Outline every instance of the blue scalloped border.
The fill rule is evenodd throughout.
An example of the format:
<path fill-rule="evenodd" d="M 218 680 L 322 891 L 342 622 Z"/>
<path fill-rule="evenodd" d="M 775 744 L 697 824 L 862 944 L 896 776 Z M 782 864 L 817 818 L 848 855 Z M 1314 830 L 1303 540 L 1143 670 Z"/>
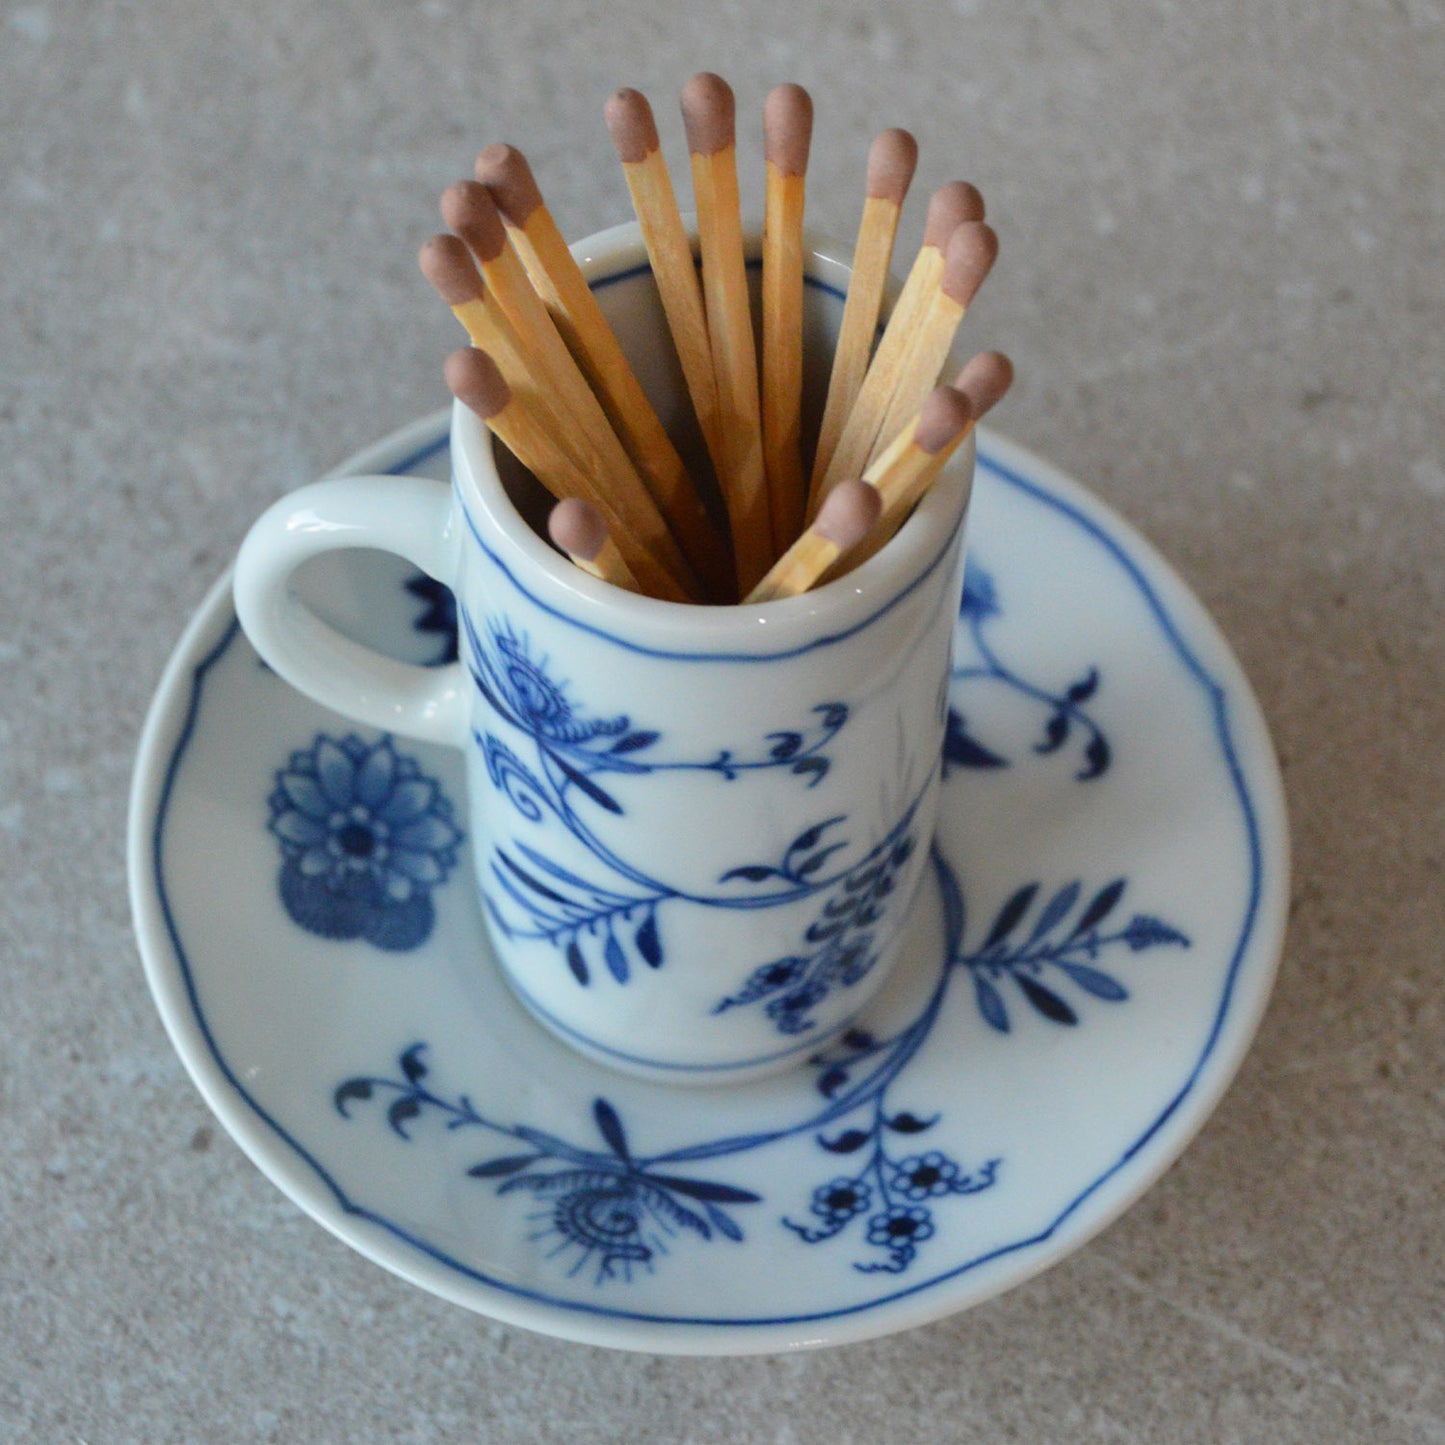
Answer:
<path fill-rule="evenodd" d="M 1186 672 L 1205 688 L 1221 749 L 1241 807 L 1250 862 L 1249 896 L 1239 938 L 1231 957 L 1219 1006 L 1202 1052 L 1183 1085 L 1150 1126 L 1107 1169 L 1080 1191 L 1045 1229 L 869 1301 L 814 1313 L 758 1317 L 668 1315 L 616 1308 L 556 1296 L 493 1277 L 471 1267 L 349 1198 L 322 1163 L 251 1096 L 219 1051 L 199 999 L 191 969 L 172 911 L 162 868 L 163 837 L 168 808 L 181 762 L 196 728 L 205 678 L 238 636 L 239 624 L 233 619 L 219 641 L 194 669 L 188 709 L 165 773 L 152 832 L 152 860 L 156 893 L 197 1025 L 220 1072 L 251 1110 L 314 1170 L 346 1214 L 366 1220 L 461 1275 L 505 1293 L 567 1311 L 652 1324 L 748 1327 L 796 1325 L 863 1313 L 927 1291 L 1010 1254 L 1042 1245 L 1089 1199 L 1144 1149 L 1192 1092 L 1220 1037 L 1234 994 L 1238 974 L 1258 920 L 1263 892 L 1263 857 L 1256 806 L 1249 791 L 1230 730 L 1227 693 L 1189 649 L 1148 579 L 1127 552 L 1099 523 L 1041 485 L 1000 464 L 981 448 L 977 463 L 998 479 L 1063 514 L 1096 540 L 1134 582 Z M 398 475 L 414 470 L 448 448 L 445 434 L 433 443 L 417 449 L 389 470 Z"/>

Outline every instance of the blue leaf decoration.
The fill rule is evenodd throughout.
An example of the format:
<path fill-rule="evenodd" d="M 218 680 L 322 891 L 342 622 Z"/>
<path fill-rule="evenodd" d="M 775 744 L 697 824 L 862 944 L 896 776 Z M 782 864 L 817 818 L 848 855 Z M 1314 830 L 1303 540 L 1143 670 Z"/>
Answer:
<path fill-rule="evenodd" d="M 982 973 L 975 971 L 973 977 L 977 1005 L 982 1016 L 989 1025 L 1000 1032 L 1006 1033 L 1011 1030 L 1006 1008 L 998 991 L 991 982 Z"/>
<path fill-rule="evenodd" d="M 1046 987 L 1026 975 L 1020 974 L 1015 978 L 1028 1001 L 1042 1016 L 1054 1022 L 1065 1025 L 1076 1025 L 1079 1017 L 1066 1002 Z"/>
<path fill-rule="evenodd" d="M 662 965 L 664 958 L 657 925 L 655 912 L 650 912 L 639 927 L 635 936 L 635 944 L 644 961 L 649 967 L 658 968 Z"/>
<path fill-rule="evenodd" d="M 859 1129 L 850 1129 L 831 1140 L 821 1133 L 817 1137 L 817 1141 L 821 1147 L 830 1152 L 840 1154 L 855 1152 L 869 1141 L 870 1133 Z"/>
<path fill-rule="evenodd" d="M 425 1076 L 428 1068 L 421 1062 L 421 1056 L 425 1050 L 425 1044 L 418 1043 L 406 1050 L 399 1058 L 399 1065 L 404 1075 L 410 1082 L 415 1083 Z"/>
<path fill-rule="evenodd" d="M 1091 901 L 1069 935 L 1070 939 L 1079 937 L 1098 924 L 1114 909 L 1123 893 L 1125 886 L 1125 879 L 1117 879 L 1100 890 Z"/>
<path fill-rule="evenodd" d="M 599 1097 L 594 1101 L 593 1112 L 599 1131 L 609 1146 L 618 1157 L 625 1161 L 630 1159 L 625 1133 L 621 1121 L 614 1108 L 604 1099 Z"/>
<path fill-rule="evenodd" d="M 1099 675 L 1096 668 L 1091 668 L 1089 672 L 1085 677 L 1068 688 L 1065 695 L 1069 702 L 1076 704 L 1082 703 L 1092 696 L 1097 689 L 1099 682 Z"/>
<path fill-rule="evenodd" d="M 660 735 L 657 731 L 638 731 L 625 735 L 612 745 L 610 752 L 614 754 L 622 754 L 636 751 L 652 746 L 658 739 Z"/>
<path fill-rule="evenodd" d="M 1124 1001 L 1128 996 L 1128 991 L 1111 976 L 1087 965 L 1060 961 L 1057 965 L 1078 986 L 1097 998 L 1113 1002 Z"/>
<path fill-rule="evenodd" d="M 985 952 L 1006 939 L 1022 919 L 1038 890 L 1038 883 L 1030 883 L 1016 891 L 1003 906 L 983 946 Z"/>
<path fill-rule="evenodd" d="M 1030 943 L 1036 942 L 1047 934 L 1063 920 L 1074 907 L 1080 894 L 1080 884 L 1075 881 L 1058 890 L 1048 902 L 1040 914 L 1030 935 Z"/>
<path fill-rule="evenodd" d="M 408 1121 L 415 1118 L 421 1112 L 421 1103 L 411 1096 L 403 1096 L 392 1103 L 388 1110 L 388 1121 L 392 1129 L 405 1140 L 410 1138 L 403 1126 Z"/>
<path fill-rule="evenodd" d="M 710 1181 L 703 1181 L 668 1175 L 648 1174 L 648 1179 L 665 1188 L 702 1201 L 721 1203 L 746 1203 L 759 1202 L 762 1197 L 754 1192 Z"/>
<path fill-rule="evenodd" d="M 743 1231 L 732 1218 L 714 1204 L 708 1203 L 707 1208 L 707 1214 L 712 1223 L 722 1235 L 736 1242 L 741 1242 L 744 1237 Z"/>
<path fill-rule="evenodd" d="M 1075 776 L 1078 781 L 1089 781 L 1099 776 L 1107 770 L 1111 762 L 1111 748 L 1102 734 L 1096 734 L 1089 743 L 1085 752 L 1086 766 Z"/>
<path fill-rule="evenodd" d="M 979 769 L 994 769 L 1008 766 L 1007 760 L 985 747 L 969 734 L 963 716 L 956 710 L 949 708 L 943 750 L 945 765 Z"/>
<path fill-rule="evenodd" d="M 565 951 L 565 957 L 570 970 L 580 984 L 587 985 L 590 980 L 589 971 L 577 940 L 573 938 L 568 944 Z"/>
<path fill-rule="evenodd" d="M 740 878 L 752 882 L 760 882 L 778 875 L 778 870 L 764 865 L 746 865 L 729 870 L 722 875 L 720 881 L 725 882 L 735 878 Z"/>
<path fill-rule="evenodd" d="M 903 1111 L 885 1120 L 887 1127 L 896 1132 L 904 1134 L 915 1134 L 923 1132 L 938 1122 L 939 1114 L 928 1120 L 921 1120 L 911 1113 Z"/>
<path fill-rule="evenodd" d="M 618 983 L 626 984 L 630 971 L 625 954 L 614 934 L 609 931 L 604 949 L 604 961 L 609 971 Z"/>
<path fill-rule="evenodd" d="M 623 809 L 614 798 L 595 783 L 585 774 L 554 753 L 553 758 L 564 775 L 603 808 L 617 815 L 622 815 Z"/>
<path fill-rule="evenodd" d="M 528 1155 L 504 1156 L 472 1166 L 467 1172 L 469 1176 L 477 1178 L 500 1177 L 516 1173 L 525 1168 L 539 1157 L 533 1153 Z"/>
<path fill-rule="evenodd" d="M 770 740 L 776 739 L 775 746 L 771 750 L 770 756 L 776 761 L 785 761 L 791 758 L 800 750 L 803 740 L 801 735 L 795 732 L 779 732 L 766 735 Z"/>
<path fill-rule="evenodd" d="M 1035 746 L 1035 752 L 1041 755 L 1050 754 L 1058 750 L 1067 739 L 1069 732 L 1069 720 L 1067 714 L 1062 711 L 1055 711 L 1046 723 L 1044 740 Z"/>
<path fill-rule="evenodd" d="M 371 1098 L 373 1091 L 372 1083 L 364 1078 L 357 1078 L 344 1083 L 336 1089 L 333 1099 L 335 1107 L 344 1117 L 348 1117 L 346 1105 L 353 1101 L 364 1101 Z"/>

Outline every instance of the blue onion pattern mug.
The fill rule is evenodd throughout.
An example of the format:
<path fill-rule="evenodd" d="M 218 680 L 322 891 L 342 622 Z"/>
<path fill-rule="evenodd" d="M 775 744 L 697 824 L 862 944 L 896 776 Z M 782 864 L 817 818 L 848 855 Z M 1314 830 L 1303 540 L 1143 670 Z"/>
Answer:
<path fill-rule="evenodd" d="M 679 1083 L 739 1082 L 798 1063 L 841 1030 L 879 988 L 899 952 L 904 923 L 924 872 L 937 810 L 951 645 L 962 581 L 964 526 L 974 461 L 970 440 L 894 540 L 855 572 L 812 593 L 760 606 L 690 607 L 624 593 L 585 574 L 552 549 L 518 511 L 483 423 L 458 403 L 451 422 L 452 487 L 419 478 L 355 477 L 317 483 L 280 500 L 254 525 L 237 559 L 237 615 L 263 658 L 294 687 L 371 727 L 462 748 L 467 756 L 469 831 L 480 898 L 496 962 L 532 1015 L 587 1056 L 638 1075 Z M 291 578 L 306 559 L 338 547 L 392 550 L 455 591 L 461 660 L 439 669 L 405 665 L 340 636 L 297 599 Z M 663 421 L 678 421 L 685 392 L 637 229 L 624 225 L 574 249 Z M 805 296 L 806 386 L 819 410 L 847 286 L 846 249 L 810 239 Z"/>

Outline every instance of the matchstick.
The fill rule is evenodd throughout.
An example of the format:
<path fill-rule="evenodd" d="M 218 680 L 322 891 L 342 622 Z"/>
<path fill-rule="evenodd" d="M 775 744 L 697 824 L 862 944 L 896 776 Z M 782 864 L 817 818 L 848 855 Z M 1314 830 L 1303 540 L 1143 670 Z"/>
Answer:
<path fill-rule="evenodd" d="M 541 196 L 527 160 L 514 146 L 500 145 L 485 148 L 476 160 L 475 178 L 488 189 L 504 219 L 510 239 L 568 347 L 581 368 L 653 498 L 672 527 L 692 568 L 705 582 L 707 595 L 716 601 L 727 595 L 726 552 L 683 462 L 647 398 L 578 265 Z"/>
<path fill-rule="evenodd" d="M 589 389 L 571 366 L 576 385 L 564 393 L 557 379 L 541 366 L 530 333 L 525 341 L 485 285 L 463 240 L 442 235 L 427 242 L 418 258 L 423 270 L 461 319 L 475 345 L 494 359 L 510 390 L 533 419 L 550 430 L 553 449 L 566 454 L 597 485 L 616 497 L 625 515 L 656 516 L 663 524 L 663 535 L 649 545 L 678 588 L 692 600 L 701 599 L 699 582 L 667 527 L 666 518 L 648 492 Z"/>
<path fill-rule="evenodd" d="M 829 570 L 826 581 L 861 564 L 883 547 L 897 531 L 978 422 L 1002 398 L 1012 383 L 1013 369 L 1008 357 L 994 351 L 978 354 L 961 369 L 952 386 L 938 386 L 925 401 L 916 420 L 902 432 L 869 469 L 866 477 L 879 489 L 884 512 L 875 528 L 838 568 Z"/>
<path fill-rule="evenodd" d="M 659 513 L 645 492 L 638 497 L 623 497 L 600 486 L 594 475 L 580 468 L 558 448 L 546 429 L 526 407 L 520 405 L 493 359 L 484 350 L 464 348 L 448 357 L 444 375 L 453 394 L 475 412 L 506 447 L 560 498 L 579 496 L 593 504 L 602 514 L 631 573 L 646 594 L 674 601 L 690 601 L 690 596 L 660 559 L 674 544 Z"/>
<path fill-rule="evenodd" d="M 756 351 L 745 268 L 735 149 L 735 102 L 732 90 L 719 76 L 705 72 L 694 76 L 682 89 L 681 104 L 690 155 L 703 270 L 702 280 L 727 458 L 722 487 L 732 529 L 738 594 L 747 594 L 773 562 L 771 515 L 763 457 Z"/>
<path fill-rule="evenodd" d="M 918 150 L 914 136 L 899 128 L 883 131 L 869 148 L 865 201 L 854 252 L 848 290 L 812 470 L 812 486 L 819 489 L 864 377 L 875 336 L 902 207 L 916 167 Z"/>
<path fill-rule="evenodd" d="M 917 413 L 937 380 L 962 318 L 997 257 L 998 240 L 991 228 L 982 222 L 966 222 L 957 227 L 945 246 L 944 263 L 937 288 L 925 297 L 910 347 L 894 382 L 893 395 L 870 456 L 870 462 Z"/>
<path fill-rule="evenodd" d="M 762 427 L 774 557 L 785 551 L 801 531 L 808 494 L 801 452 L 801 421 L 805 180 L 813 122 L 813 106 L 807 91 L 794 83 L 776 86 L 767 96 L 764 111 L 766 190 L 762 282 Z"/>
<path fill-rule="evenodd" d="M 605 106 L 605 119 L 618 153 L 694 410 L 717 477 L 724 475 L 725 453 L 718 409 L 718 397 L 702 289 L 649 102 L 638 90 L 620 89 L 611 96 Z"/>
<path fill-rule="evenodd" d="M 578 567 L 594 577 L 626 590 L 637 591 L 637 585 L 610 534 L 601 512 L 582 497 L 568 497 L 558 502 L 548 515 L 548 532 L 552 541 Z"/>
<path fill-rule="evenodd" d="M 750 605 L 798 595 L 809 590 L 828 569 L 861 543 L 880 518 L 883 504 L 878 488 L 860 479 L 846 479 L 832 490 L 811 526 L 791 546 L 744 601 Z"/>
<path fill-rule="evenodd" d="M 815 512 L 827 490 L 843 477 L 863 474 L 892 398 L 895 380 L 911 345 L 921 309 L 937 287 L 944 266 L 943 250 L 956 227 L 968 221 L 981 222 L 984 212 L 983 199 L 971 184 L 955 181 L 935 192 L 930 201 L 923 241 L 873 357 L 820 486 L 810 494 L 810 515 Z"/>
<path fill-rule="evenodd" d="M 556 440 L 569 431 L 551 393 L 540 386 L 527 361 L 521 341 L 506 318 L 487 295 L 486 286 L 464 242 L 454 235 L 436 235 L 423 245 L 418 256 L 419 267 L 466 330 L 474 345 L 487 352 L 502 372 L 511 391 Z"/>

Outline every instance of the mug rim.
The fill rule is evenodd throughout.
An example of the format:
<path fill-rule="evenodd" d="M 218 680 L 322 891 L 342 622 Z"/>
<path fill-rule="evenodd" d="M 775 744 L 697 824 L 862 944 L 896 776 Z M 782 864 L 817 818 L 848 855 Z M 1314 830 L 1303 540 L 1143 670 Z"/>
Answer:
<path fill-rule="evenodd" d="M 946 559 L 969 508 L 975 451 L 972 432 L 898 532 L 875 555 L 843 577 L 799 595 L 760 604 L 684 603 L 629 593 L 589 575 L 560 554 L 524 520 L 502 484 L 495 460 L 495 440 L 481 419 L 460 401 L 453 402 L 451 428 L 453 485 L 468 532 L 525 596 L 563 619 L 621 641 L 626 633 L 643 633 L 689 657 L 718 653 L 763 657 L 778 656 L 856 632 L 911 593 Z M 637 222 L 616 225 L 572 246 L 588 282 L 608 286 L 650 266 Z M 838 256 L 847 252 L 837 242 L 810 231 L 805 232 L 805 281 L 844 294 L 849 267 Z M 748 236 L 750 254 L 758 252 L 760 236 Z M 478 518 L 485 518 L 492 540 L 484 538 Z"/>

